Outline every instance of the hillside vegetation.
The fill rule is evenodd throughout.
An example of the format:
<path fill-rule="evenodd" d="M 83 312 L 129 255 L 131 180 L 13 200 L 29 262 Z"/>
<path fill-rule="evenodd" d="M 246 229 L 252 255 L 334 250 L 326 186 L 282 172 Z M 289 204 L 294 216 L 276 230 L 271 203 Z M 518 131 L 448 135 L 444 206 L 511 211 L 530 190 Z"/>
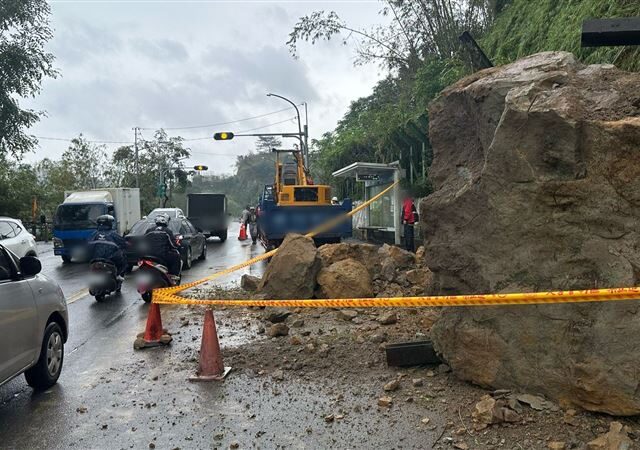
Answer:
<path fill-rule="evenodd" d="M 367 30 L 358 30 L 367 46 L 355 45 L 360 63 L 379 63 L 388 70 L 388 75 L 376 85 L 371 95 L 353 101 L 335 130 L 326 133 L 313 143 L 313 170 L 319 180 L 333 184 L 340 196 L 360 197 L 362 187 L 351 180 L 333 180 L 332 172 L 355 161 L 390 162 L 398 160 L 407 171 L 406 186 L 417 195 L 427 195 L 431 190 L 428 176 L 431 154 L 428 137 L 428 105 L 444 87 L 474 71 L 468 54 L 456 38 L 463 30 L 470 30 L 495 65 L 509 63 L 523 56 L 541 51 L 560 50 L 572 51 L 584 63 L 612 63 L 625 70 L 640 71 L 640 50 L 636 47 L 619 47 L 588 49 L 579 47 L 582 21 L 589 18 L 603 18 L 640 16 L 640 2 L 636 0 L 493 0 L 469 2 L 458 0 L 447 2 L 439 0 L 385 1 L 386 7 L 382 13 L 395 18 L 386 29 L 382 26 Z M 292 41 L 304 39 L 314 42 L 344 32 L 344 40 L 348 41 L 351 29 L 336 16 L 320 11 L 300 19 L 292 33 Z M 388 42 L 392 42 L 390 50 L 375 42 Z M 380 58 L 373 57 L 375 49 Z"/>

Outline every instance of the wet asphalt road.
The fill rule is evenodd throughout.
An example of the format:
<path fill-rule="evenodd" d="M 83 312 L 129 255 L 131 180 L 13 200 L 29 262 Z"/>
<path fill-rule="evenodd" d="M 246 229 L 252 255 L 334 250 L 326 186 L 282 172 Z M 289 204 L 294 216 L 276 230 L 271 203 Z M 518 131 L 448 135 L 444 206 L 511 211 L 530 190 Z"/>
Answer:
<path fill-rule="evenodd" d="M 64 437 L 71 427 L 81 427 L 77 422 L 77 407 L 84 401 L 87 387 L 102 380 L 109 375 L 122 352 L 132 353 L 132 343 L 136 335 L 144 329 L 148 306 L 141 300 L 135 289 L 133 277 L 128 277 L 123 286 L 122 293 L 99 304 L 88 293 L 85 282 L 87 264 L 75 263 L 63 265 L 61 259 L 53 254 L 52 246 L 40 244 L 40 257 L 43 267 L 43 273 L 60 284 L 69 304 L 70 335 L 65 347 L 65 357 L 63 370 L 57 385 L 43 393 L 35 393 L 20 376 L 0 388 L 0 447 L 25 449 L 44 448 L 65 448 L 71 445 Z M 201 278 L 215 271 L 246 260 L 263 252 L 262 246 L 251 246 L 250 241 L 241 243 L 235 239 L 238 231 L 238 224 L 232 224 L 229 231 L 230 238 L 223 244 L 214 238 L 208 242 L 208 256 L 206 260 L 194 262 L 192 269 L 183 273 L 183 282 L 189 282 Z M 224 283 L 238 281 L 243 273 L 260 274 L 264 266 L 257 265 L 226 277 L 220 281 Z M 89 445 L 79 443 L 78 448 L 109 448 L 108 441 L 98 440 Z M 101 399 L 106 402 L 112 399 Z"/>

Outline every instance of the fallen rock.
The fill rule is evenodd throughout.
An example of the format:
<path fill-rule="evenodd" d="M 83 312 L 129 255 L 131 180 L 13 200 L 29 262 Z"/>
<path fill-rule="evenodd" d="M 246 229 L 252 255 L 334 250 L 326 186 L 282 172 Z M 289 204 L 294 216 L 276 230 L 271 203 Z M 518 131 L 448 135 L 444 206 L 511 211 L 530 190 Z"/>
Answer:
<path fill-rule="evenodd" d="M 416 255 L 399 247 L 392 245 L 385 244 L 377 250 L 379 254 L 383 259 L 383 261 L 392 261 L 395 268 L 400 269 L 406 269 L 415 268 L 416 262 Z"/>
<path fill-rule="evenodd" d="M 302 341 L 300 337 L 294 335 L 289 338 L 289 341 L 291 345 L 302 345 L 303 342 Z"/>
<path fill-rule="evenodd" d="M 263 316 L 266 321 L 273 323 L 280 323 L 285 321 L 291 315 L 291 311 L 280 309 L 268 309 Z"/>
<path fill-rule="evenodd" d="M 627 434 L 625 427 L 619 422 L 611 422 L 609 432 L 591 441 L 587 445 L 587 450 L 629 450 L 633 448 L 633 443 Z"/>
<path fill-rule="evenodd" d="M 383 396 L 378 399 L 378 406 L 383 407 L 389 407 L 391 406 L 393 401 L 392 397 L 388 396 Z"/>
<path fill-rule="evenodd" d="M 304 319 L 296 319 L 291 323 L 291 327 L 298 328 L 299 328 L 303 327 L 305 323 Z"/>
<path fill-rule="evenodd" d="M 421 286 L 426 288 L 432 283 L 433 273 L 429 269 L 425 268 L 419 268 L 417 269 L 408 270 L 405 274 L 406 279 L 410 284 Z"/>
<path fill-rule="evenodd" d="M 284 380 L 284 374 L 283 370 L 279 369 L 276 369 L 272 374 L 272 378 L 273 378 L 278 381 L 280 381 Z"/>
<path fill-rule="evenodd" d="M 276 323 L 272 325 L 266 330 L 266 334 L 270 337 L 272 337 L 287 336 L 289 332 L 289 329 L 287 325 L 283 323 Z"/>
<path fill-rule="evenodd" d="M 259 277 L 248 274 L 243 274 L 241 278 L 241 288 L 249 292 L 254 292 L 258 290 L 258 287 L 262 279 Z"/>
<path fill-rule="evenodd" d="M 378 252 L 379 247 L 373 244 L 355 243 L 339 243 L 337 244 L 328 244 L 321 246 L 318 250 L 318 254 L 322 262 L 322 267 L 328 267 L 337 262 L 348 259 L 352 259 L 360 262 L 365 265 L 371 276 L 371 278 L 375 278 L 379 274 L 382 257 Z"/>
<path fill-rule="evenodd" d="M 317 278 L 318 288 L 317 297 L 322 298 L 358 298 L 373 297 L 373 292 L 371 278 L 367 269 L 363 264 L 353 259 L 344 259 L 321 269 Z"/>
<path fill-rule="evenodd" d="M 420 387 L 424 385 L 424 379 L 422 378 L 416 378 L 412 380 L 412 383 L 414 387 Z"/>
<path fill-rule="evenodd" d="M 497 400 L 488 395 L 484 395 L 481 399 L 475 406 L 471 416 L 474 423 L 474 428 L 479 431 L 492 424 L 507 422 L 513 423 L 521 420 L 520 415 L 514 410 L 510 408 L 505 400 Z"/>
<path fill-rule="evenodd" d="M 547 444 L 548 449 L 553 450 L 566 450 L 567 446 L 565 442 L 559 441 L 552 441 Z"/>
<path fill-rule="evenodd" d="M 378 318 L 378 322 L 383 325 L 389 325 L 397 323 L 398 319 L 397 314 L 394 312 L 390 312 L 384 314 Z"/>
<path fill-rule="evenodd" d="M 356 310 L 352 309 L 346 309 L 344 310 L 340 310 L 336 313 L 336 317 L 341 320 L 346 321 L 350 321 L 357 317 L 358 313 Z"/>
<path fill-rule="evenodd" d="M 567 52 L 545 52 L 472 75 L 445 89 L 429 108 L 430 136 L 434 157 L 429 174 L 435 191 L 420 203 L 426 264 L 434 273 L 431 294 L 469 294 L 571 290 L 637 285 L 640 249 L 640 154 L 637 150 L 640 134 L 639 73 L 627 73 L 605 65 L 584 66 Z M 640 379 L 640 336 L 637 318 L 640 306 L 634 303 L 590 304 L 446 309 L 431 331 L 434 344 L 459 378 L 484 386 L 537 392 L 559 404 L 617 415 L 640 415 L 640 396 L 636 395 Z"/>
<path fill-rule="evenodd" d="M 271 260 L 259 285 L 258 292 L 274 299 L 306 299 L 313 297 L 316 284 L 316 278 L 321 265 L 313 239 L 296 234 L 288 234 L 276 253 Z"/>
<path fill-rule="evenodd" d="M 532 409 L 540 411 L 545 410 L 553 410 L 557 411 L 559 409 L 556 405 L 541 397 L 529 394 L 520 394 L 515 396 L 516 400 L 522 403 L 529 405 Z"/>
<path fill-rule="evenodd" d="M 384 385 L 383 389 L 385 392 L 389 392 L 396 391 L 400 386 L 400 380 L 398 379 L 394 379 Z"/>

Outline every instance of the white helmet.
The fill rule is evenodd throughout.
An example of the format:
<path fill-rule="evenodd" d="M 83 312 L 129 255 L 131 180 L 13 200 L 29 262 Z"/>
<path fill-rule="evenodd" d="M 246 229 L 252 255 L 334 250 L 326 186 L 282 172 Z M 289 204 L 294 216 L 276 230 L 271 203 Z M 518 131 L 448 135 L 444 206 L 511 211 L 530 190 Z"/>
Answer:
<path fill-rule="evenodd" d="M 338 198 L 334 196 L 331 200 L 333 202 L 338 202 Z"/>

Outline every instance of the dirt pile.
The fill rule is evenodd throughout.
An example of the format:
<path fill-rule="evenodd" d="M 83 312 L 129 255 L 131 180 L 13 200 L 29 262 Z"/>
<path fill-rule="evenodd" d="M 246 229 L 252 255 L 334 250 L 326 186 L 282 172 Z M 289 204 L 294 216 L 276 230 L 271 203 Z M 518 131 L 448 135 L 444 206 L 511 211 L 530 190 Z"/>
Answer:
<path fill-rule="evenodd" d="M 505 292 L 633 286 L 640 284 L 640 182 L 640 90 L 640 74 L 623 72 L 606 65 L 583 66 L 568 52 L 550 52 L 529 56 L 512 64 L 479 72 L 449 87 L 430 107 L 430 135 L 435 155 L 430 174 L 435 191 L 420 204 L 426 251 L 424 260 L 433 273 L 431 292 L 442 294 Z M 433 329 L 433 340 L 458 376 L 485 386 L 519 389 L 542 394 L 563 404 L 616 414 L 640 414 L 640 354 L 639 305 L 631 303 L 460 309 L 449 310 Z"/>

